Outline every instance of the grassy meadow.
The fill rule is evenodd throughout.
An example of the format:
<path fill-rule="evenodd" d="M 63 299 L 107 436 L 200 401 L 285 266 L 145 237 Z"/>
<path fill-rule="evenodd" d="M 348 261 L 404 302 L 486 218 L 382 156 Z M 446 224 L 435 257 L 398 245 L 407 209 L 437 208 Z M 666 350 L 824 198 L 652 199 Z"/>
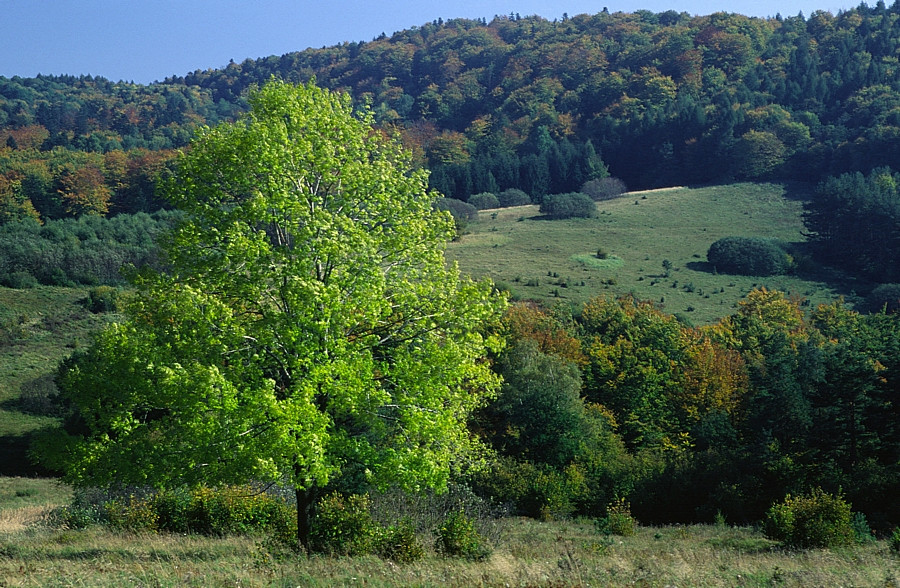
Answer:
<path fill-rule="evenodd" d="M 441 558 L 428 551 L 425 559 L 409 564 L 398 564 L 372 556 L 336 558 L 317 556 L 310 558 L 266 549 L 260 537 L 213 537 L 116 533 L 97 527 L 76 531 L 32 527 L 19 530 L 0 530 L 0 586 L 22 586 L 321 586 L 554 586 L 692 586 L 717 587 L 900 586 L 900 561 L 884 541 L 837 550 L 783 551 L 753 528 L 708 525 L 702 526 L 640 527 L 631 538 L 599 535 L 591 521 L 545 522 L 510 517 L 502 521 L 501 535 L 491 557 L 481 562 Z"/>
<path fill-rule="evenodd" d="M 853 300 L 853 285 L 831 273 L 821 271 L 807 263 L 801 263 L 797 275 L 758 277 L 716 274 L 706 261 L 707 250 L 714 241 L 726 236 L 750 236 L 775 238 L 791 243 L 803 243 L 802 200 L 810 195 L 810 186 L 744 183 L 696 188 L 675 188 L 628 193 L 619 199 L 597 203 L 598 215 L 590 219 L 544 220 L 536 205 L 481 211 L 477 222 L 470 223 L 462 238 L 448 247 L 448 257 L 457 261 L 463 271 L 474 276 L 488 276 L 508 289 L 518 298 L 568 304 L 577 309 L 587 300 L 598 295 L 617 296 L 632 293 L 638 298 L 655 301 L 668 313 L 681 315 L 694 324 L 708 324 L 734 312 L 735 304 L 754 288 L 763 286 L 805 298 L 811 306 L 843 296 Z M 664 259 L 672 265 L 668 272 L 663 268 Z M 597 257 L 600 250 L 606 259 Z"/>

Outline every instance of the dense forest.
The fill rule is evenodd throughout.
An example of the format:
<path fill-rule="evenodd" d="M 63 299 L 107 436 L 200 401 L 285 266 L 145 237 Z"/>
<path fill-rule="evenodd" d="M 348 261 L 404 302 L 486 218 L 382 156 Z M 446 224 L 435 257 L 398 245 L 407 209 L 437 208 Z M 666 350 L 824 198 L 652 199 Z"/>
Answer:
<path fill-rule="evenodd" d="M 0 78 L 0 241 L 35 267 L 0 266 L 9 286 L 44 270 L 46 284 L 121 280 L 94 246 L 122 237 L 111 259 L 138 264 L 153 256 L 136 232 L 161 230 L 174 216 L 154 213 L 164 205 L 155 187 L 173 171 L 175 155 L 202 126 L 230 120 L 246 109 L 246 90 L 276 78 L 347 91 L 386 135 L 397 135 L 412 153 L 414 166 L 430 169 L 430 186 L 455 201 L 490 202 L 489 195 L 523 194 L 552 213 L 555 198 L 581 193 L 586 182 L 612 176 L 632 189 L 741 180 L 800 181 L 818 185 L 804 217 L 817 257 L 876 283 L 900 282 L 900 175 L 891 168 L 900 162 L 900 0 L 840 12 L 761 19 L 726 13 L 698 16 L 672 11 L 578 15 L 555 21 L 514 14 L 483 20 L 441 20 L 372 40 L 251 60 L 143 86 L 87 77 Z M 527 305 L 514 306 L 503 321 L 508 348 L 491 359 L 506 383 L 473 425 L 499 452 L 490 477 L 468 479 L 477 490 L 515 505 L 519 512 L 535 516 L 602 513 L 612 501 L 627 497 L 642 521 L 711 520 L 718 512 L 732 520 L 757 520 L 784 494 L 819 487 L 845 496 L 883 528 L 900 520 L 896 498 L 900 475 L 897 387 L 900 380 L 900 315 L 877 308 L 865 315 L 837 303 L 811 310 L 775 291 L 753 291 L 731 317 L 699 330 L 643 301 L 596 299 L 572 316 Z M 40 239 L 82 264 L 62 274 L 36 258 L 49 248 Z M 105 224 L 93 217 L 140 213 L 133 221 Z M 888 284 L 887 311 L 900 298 Z"/>
<path fill-rule="evenodd" d="M 166 172 L 176 149 L 186 145 L 198 125 L 213 125 L 245 110 L 245 91 L 274 77 L 296 82 L 315 78 L 320 86 L 348 91 L 360 105 L 369 105 L 383 130 L 399 134 L 420 165 L 431 169 L 431 185 L 446 196 L 464 201 L 475 195 L 520 188 L 538 202 L 546 195 L 578 191 L 586 181 L 611 174 L 633 189 L 736 180 L 797 180 L 815 183 L 844 174 L 865 173 L 900 161 L 900 4 L 878 2 L 834 15 L 828 12 L 764 19 L 721 13 L 695 17 L 675 11 L 583 14 L 551 22 L 537 16 L 501 15 L 490 20 L 440 20 L 376 39 L 233 63 L 220 70 L 198 71 L 144 86 L 88 77 L 56 76 L 0 78 L 0 219 L 155 211 L 163 204 L 155 197 L 154 182 Z M 827 213 L 830 205 L 879 210 L 879 227 L 892 233 L 880 242 L 896 245 L 896 187 L 886 186 L 875 199 L 827 195 L 811 215 L 822 244 L 841 231 L 821 224 L 848 216 Z M 833 264 L 847 261 L 830 249 L 821 255 Z"/>

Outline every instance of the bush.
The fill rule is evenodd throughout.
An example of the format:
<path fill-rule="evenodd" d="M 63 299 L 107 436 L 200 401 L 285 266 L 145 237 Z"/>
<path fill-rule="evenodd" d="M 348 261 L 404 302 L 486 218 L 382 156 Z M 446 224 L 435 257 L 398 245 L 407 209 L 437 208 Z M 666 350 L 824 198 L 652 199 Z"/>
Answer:
<path fill-rule="evenodd" d="M 108 525 L 113 529 L 132 532 L 155 532 L 158 528 L 159 518 L 151 499 L 132 496 L 125 498 L 114 499 L 105 503 Z"/>
<path fill-rule="evenodd" d="M 894 283 L 881 284 L 872 290 L 866 301 L 868 308 L 874 312 L 878 312 L 884 309 L 888 312 L 895 312 L 900 311 L 900 284 Z"/>
<path fill-rule="evenodd" d="M 184 488 L 151 492 L 139 490 L 109 492 L 97 489 L 78 490 L 71 505 L 58 508 L 50 515 L 51 524 L 59 527 L 80 528 L 95 524 L 104 524 L 118 530 L 135 531 L 157 531 L 214 535 L 268 533 L 278 540 L 289 543 L 294 540 L 293 531 L 296 525 L 293 509 L 282 499 L 260 492 L 249 486 L 227 486 L 220 488 L 199 487 L 193 490 Z"/>
<path fill-rule="evenodd" d="M 99 286 L 90 289 L 86 303 L 86 308 L 91 312 L 97 314 L 101 313 L 114 312 L 118 309 L 118 289 L 110 286 Z"/>
<path fill-rule="evenodd" d="M 377 541 L 376 552 L 379 557 L 401 563 L 410 563 L 422 559 L 425 554 L 424 549 L 417 537 L 413 523 L 410 519 L 406 518 L 399 523 L 391 526 L 383 531 Z"/>
<path fill-rule="evenodd" d="M 472 205 L 479 210 L 494 209 L 500 207 L 500 202 L 497 196 L 491 193 L 486 192 L 473 195 L 468 199 L 468 203 Z"/>
<path fill-rule="evenodd" d="M 792 268 L 792 259 L 776 240 L 754 237 L 736 237 L 732 236 L 719 239 L 710 246 L 707 256 L 709 263 L 715 267 L 715 271 L 742 275 L 761 276 L 775 275 L 787 273 Z"/>
<path fill-rule="evenodd" d="M 367 495 L 352 495 L 345 498 L 337 493 L 332 493 L 318 502 L 315 516 L 312 523 L 310 542 L 312 551 L 329 555 L 364 555 L 372 552 L 377 534 L 378 528 L 369 511 L 369 501 Z"/>
<path fill-rule="evenodd" d="M 582 185 L 580 191 L 596 201 L 610 200 L 618 197 L 627 191 L 627 187 L 623 181 L 617 178 L 611 177 L 589 180 Z"/>
<path fill-rule="evenodd" d="M 547 196 L 540 205 L 540 212 L 548 216 L 553 219 L 577 218 L 589 218 L 594 216 L 596 211 L 596 206 L 593 200 L 587 195 L 580 193 L 569 193 L 565 194 L 555 194 Z"/>
<path fill-rule="evenodd" d="M 597 520 L 597 526 L 599 531 L 607 535 L 630 536 L 634 535 L 637 523 L 631 514 L 631 508 L 624 498 L 620 498 L 607 505 L 607 515 Z"/>
<path fill-rule="evenodd" d="M 292 511 L 284 501 L 268 495 L 248 486 L 227 486 L 219 488 L 200 487 L 192 491 L 187 512 L 183 514 L 187 521 L 188 531 L 210 535 L 246 534 L 266 531 L 281 535 L 285 533 L 295 525 Z"/>
<path fill-rule="evenodd" d="M 788 495 L 782 503 L 772 506 L 768 512 L 765 523 L 765 535 L 771 539 L 780 541 L 787 546 L 801 548 L 832 547 L 853 544 L 855 536 L 852 520 L 851 506 L 840 496 L 826 493 L 821 489 L 815 489 L 809 494 L 796 497 Z"/>
<path fill-rule="evenodd" d="M 434 209 L 440 211 L 449 211 L 453 218 L 456 226 L 457 237 L 463 233 L 468 223 L 478 219 L 478 210 L 472 205 L 464 201 L 448 198 L 437 198 L 433 204 Z"/>
<path fill-rule="evenodd" d="M 498 199 L 501 207 L 508 207 L 528 205 L 532 203 L 532 199 L 523 190 L 513 188 L 505 190 L 498 195 Z"/>
<path fill-rule="evenodd" d="M 889 539 L 889 544 L 891 549 L 896 553 L 900 554 L 900 527 L 896 527 L 893 531 Z"/>
<path fill-rule="evenodd" d="M 473 522 L 461 510 L 449 514 L 446 518 L 435 530 L 436 539 L 435 544 L 435 550 L 440 554 L 452 557 L 459 557 L 474 561 L 483 560 L 490 556 L 491 551 L 485 540 L 478 532 Z"/>
<path fill-rule="evenodd" d="M 26 271 L 15 271 L 0 278 L 0 284 L 9 288 L 16 289 L 30 289 L 36 287 L 38 283 L 37 279 L 30 273 Z"/>

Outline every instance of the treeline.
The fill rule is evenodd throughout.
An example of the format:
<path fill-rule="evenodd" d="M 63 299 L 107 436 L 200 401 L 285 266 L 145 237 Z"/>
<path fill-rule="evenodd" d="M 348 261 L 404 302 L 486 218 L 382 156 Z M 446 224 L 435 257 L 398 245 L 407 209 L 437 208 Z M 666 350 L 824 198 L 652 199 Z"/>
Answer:
<path fill-rule="evenodd" d="M 475 427 L 498 450 L 499 458 L 487 474 L 471 480 L 481 492 L 510 503 L 521 513 L 542 518 L 578 514 L 600 516 L 620 498 L 630 502 L 635 517 L 646 523 L 710 521 L 719 516 L 733 522 L 759 521 L 772 504 L 815 488 L 842 495 L 876 527 L 886 530 L 900 519 L 896 498 L 900 485 L 900 421 L 896 399 L 900 382 L 900 314 L 858 314 L 839 303 L 822 305 L 805 317 L 799 301 L 765 289 L 751 292 L 733 315 L 712 326 L 699 329 L 686 326 L 645 301 L 594 299 L 575 317 L 526 305 L 513 306 L 506 318 L 509 346 L 495 363 L 505 382 L 499 397 L 482 414 Z"/>
<path fill-rule="evenodd" d="M 590 139 L 613 173 L 634 188 L 736 179 L 785 178 L 818 181 L 827 172 L 863 171 L 897 161 L 900 102 L 895 52 L 900 44 L 900 3 L 887 7 L 881 1 L 834 15 L 827 12 L 763 19 L 724 13 L 693 17 L 675 11 L 583 14 L 551 22 L 538 17 L 498 16 L 489 22 L 476 20 L 438 21 L 363 43 L 353 43 L 232 64 L 223 70 L 201 71 L 165 80 L 166 85 L 199 87 L 221 100 L 236 100 L 247 85 L 276 77 L 300 81 L 315 76 L 319 84 L 345 89 L 374 109 L 381 123 L 399 129 L 432 169 L 447 165 L 467 166 L 475 179 L 482 161 L 530 155 L 545 133 L 560 145 L 564 139 L 579 146 Z M 523 186 L 495 177 L 500 189 Z M 469 195 L 462 191 L 446 194 L 463 200 Z"/>
<path fill-rule="evenodd" d="M 42 225 L 33 219 L 0 225 L 0 285 L 15 288 L 28 288 L 40 284 L 62 286 L 105 284 L 112 285 L 124 283 L 123 268 L 130 266 L 137 269 L 148 265 L 158 270 L 164 267 L 155 238 L 160 234 L 169 230 L 183 215 L 176 211 L 159 211 L 151 215 L 144 213 L 118 215 L 109 219 L 89 214 L 78 219 L 51 220 Z"/>
<path fill-rule="evenodd" d="M 900 282 L 900 175 L 885 167 L 876 169 L 865 175 L 859 172 L 844 174 L 838 177 L 829 177 L 819 185 L 815 197 L 806 206 L 805 221 L 815 250 L 826 263 L 841 267 L 853 274 L 860 275 L 875 282 L 890 283 Z M 899 297 L 892 301 L 892 307 L 899 301 Z"/>
<path fill-rule="evenodd" d="M 88 77 L 56 76 L 0 79 L 0 148 L 49 150 L 55 147 L 94 152 L 171 149 L 185 145 L 196 126 L 228 119 L 243 110 L 246 89 L 274 77 L 301 82 L 315 77 L 319 85 L 347 90 L 361 103 L 371 105 L 381 126 L 399 132 L 447 196 L 465 200 L 473 193 L 519 188 L 535 194 L 569 191 L 579 185 L 577 176 L 593 158 L 585 151 L 588 141 L 613 174 L 634 188 L 740 179 L 794 179 L 817 182 L 827 174 L 862 171 L 896 162 L 900 153 L 900 80 L 895 57 L 900 46 L 900 2 L 888 7 L 881 1 L 834 15 L 825 11 L 764 19 L 724 13 L 693 17 L 676 11 L 584 14 L 551 22 L 539 17 L 497 16 L 490 20 L 437 21 L 376 39 L 233 63 L 220 70 L 198 71 L 144 86 Z"/>

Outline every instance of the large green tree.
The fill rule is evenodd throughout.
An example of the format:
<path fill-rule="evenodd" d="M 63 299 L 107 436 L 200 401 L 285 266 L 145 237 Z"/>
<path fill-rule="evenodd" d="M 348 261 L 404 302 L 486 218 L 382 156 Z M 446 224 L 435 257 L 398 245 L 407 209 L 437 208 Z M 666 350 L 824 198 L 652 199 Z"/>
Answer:
<path fill-rule="evenodd" d="M 355 113 L 349 97 L 308 84 L 297 86 L 273 81 L 250 95 L 251 112 L 237 122 L 203 130 L 182 157 L 167 193 L 188 218 L 166 243 L 172 271 L 165 275 L 144 276 L 123 323 L 110 326 L 90 348 L 75 355 L 61 370 L 61 395 L 74 407 L 76 416 L 62 435 L 45 442 L 44 452 L 56 455 L 69 480 L 77 484 L 132 483 L 158 485 L 205 482 L 276 481 L 296 489 L 299 541 L 308 546 L 310 511 L 319 490 L 344 471 L 363 472 L 372 482 L 439 488 L 475 445 L 466 428 L 467 415 L 497 390 L 498 382 L 484 358 L 494 340 L 488 329 L 506 303 L 489 285 L 461 279 L 457 267 L 445 263 L 442 246 L 454 233 L 450 215 L 433 211 L 425 172 L 411 171 L 407 152 L 373 128 L 370 113 Z"/>

